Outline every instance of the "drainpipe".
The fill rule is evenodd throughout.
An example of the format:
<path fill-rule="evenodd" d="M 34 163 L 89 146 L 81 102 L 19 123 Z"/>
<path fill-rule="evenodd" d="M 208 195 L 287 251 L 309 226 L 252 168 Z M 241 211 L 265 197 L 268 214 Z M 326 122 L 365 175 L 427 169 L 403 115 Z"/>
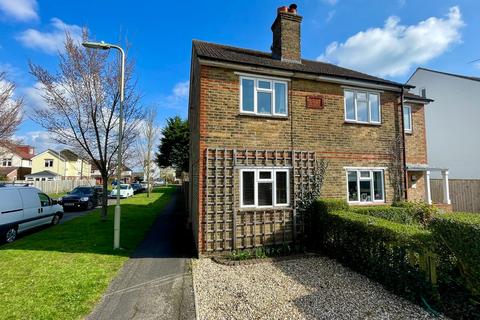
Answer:
<path fill-rule="evenodd" d="M 406 158 L 406 137 L 405 133 L 404 116 L 404 88 L 402 85 L 401 92 L 401 124 L 402 140 L 403 162 L 404 182 L 404 197 L 406 201 L 407 199 L 407 194 L 408 196 L 407 189 L 408 183 L 407 179 L 408 179 L 407 175 Z"/>

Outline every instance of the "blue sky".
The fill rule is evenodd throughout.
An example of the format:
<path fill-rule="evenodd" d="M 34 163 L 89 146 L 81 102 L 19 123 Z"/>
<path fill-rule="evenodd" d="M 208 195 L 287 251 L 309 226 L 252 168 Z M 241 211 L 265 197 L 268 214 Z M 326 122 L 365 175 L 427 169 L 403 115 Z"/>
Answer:
<path fill-rule="evenodd" d="M 158 106 L 158 123 L 163 124 L 166 118 L 173 115 L 187 116 L 188 84 L 192 38 L 243 47 L 269 51 L 272 37 L 270 27 L 276 15 L 276 8 L 290 3 L 283 1 L 146 1 L 106 0 L 58 1 L 36 0 L 0 0 L 0 70 L 6 70 L 11 80 L 17 83 L 16 95 L 25 97 L 28 108 L 42 103 L 34 80 L 28 73 L 29 60 L 55 70 L 58 60 L 56 53 L 62 42 L 65 28 L 76 35 L 86 26 L 94 39 L 113 43 L 126 36 L 131 44 L 130 56 L 136 60 L 138 83 L 145 104 Z M 419 66 L 468 75 L 480 75 L 480 63 L 467 63 L 480 58 L 479 21 L 480 1 L 423 1 L 401 0 L 379 1 L 353 0 L 297 0 L 299 14 L 304 17 L 302 25 L 302 54 L 305 59 L 319 59 L 398 81 L 406 81 L 415 68 Z M 27 118 L 16 135 L 32 145 L 39 151 L 46 147 L 53 147 L 48 142 L 48 134 Z"/>

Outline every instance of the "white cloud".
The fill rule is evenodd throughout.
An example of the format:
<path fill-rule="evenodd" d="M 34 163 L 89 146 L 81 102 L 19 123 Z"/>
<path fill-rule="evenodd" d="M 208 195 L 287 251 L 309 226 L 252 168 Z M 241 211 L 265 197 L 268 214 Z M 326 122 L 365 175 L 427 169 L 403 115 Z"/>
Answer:
<path fill-rule="evenodd" d="M 30 145 L 34 147 L 36 154 L 40 153 L 48 149 L 58 150 L 63 147 L 59 145 L 59 144 L 51 139 L 51 134 L 46 131 L 31 131 L 24 134 L 15 136 L 14 139 L 22 143 Z"/>
<path fill-rule="evenodd" d="M 0 0 L 0 11 L 6 16 L 11 17 L 17 20 L 22 21 L 27 21 L 34 20 L 38 19 L 38 13 L 37 15 L 38 5 L 36 0 Z"/>
<path fill-rule="evenodd" d="M 343 43 L 334 42 L 328 45 L 324 53 L 318 59 L 338 64 L 342 66 L 381 76 L 399 76 L 408 73 L 413 65 L 425 63 L 442 54 L 453 44 L 461 41 L 461 35 L 460 30 L 464 25 L 459 8 L 455 6 L 449 9 L 448 14 L 443 18 L 431 17 L 414 25 L 407 26 L 401 25 L 398 17 L 392 16 L 387 19 L 383 28 L 372 28 L 357 33 L 349 38 Z"/>
<path fill-rule="evenodd" d="M 28 29 L 19 34 L 17 38 L 24 46 L 34 49 L 37 49 L 45 52 L 49 54 L 53 54 L 64 50 L 64 42 L 67 31 L 73 39 L 78 42 L 81 42 L 82 28 L 77 25 L 70 25 L 57 18 L 52 18 L 50 22 L 51 27 L 51 31 L 47 32 L 43 32 L 35 29 Z"/>
<path fill-rule="evenodd" d="M 480 70 L 480 61 L 475 63 L 474 62 L 474 66 L 475 68 Z"/>
<path fill-rule="evenodd" d="M 189 89 L 189 81 L 183 81 L 176 84 L 173 88 L 171 94 L 165 96 L 161 96 L 160 99 L 159 106 L 168 108 L 173 109 L 181 109 L 186 107 L 188 103 Z"/>
<path fill-rule="evenodd" d="M 25 88 L 22 91 L 24 95 L 25 99 L 25 109 L 29 112 L 27 113 L 32 114 L 33 110 L 40 109 L 45 109 L 49 107 L 47 103 L 45 101 L 42 96 L 43 89 L 42 85 L 38 82 L 33 85 L 33 86 Z"/>

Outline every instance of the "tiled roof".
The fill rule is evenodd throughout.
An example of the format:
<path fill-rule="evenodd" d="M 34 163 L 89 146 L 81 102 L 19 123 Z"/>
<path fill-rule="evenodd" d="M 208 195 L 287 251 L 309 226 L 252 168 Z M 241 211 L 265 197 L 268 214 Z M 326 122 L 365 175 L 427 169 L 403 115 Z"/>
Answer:
<path fill-rule="evenodd" d="M 363 73 L 348 69 L 324 62 L 302 59 L 301 63 L 295 63 L 287 62 L 272 58 L 271 53 L 222 45 L 198 40 L 193 40 L 193 47 L 198 57 L 205 58 L 212 60 L 227 62 L 244 64 L 284 70 L 308 73 L 318 75 L 336 77 L 351 80 L 356 80 L 365 81 L 377 84 L 387 85 L 391 85 L 399 87 L 406 86 L 403 84 L 383 79 Z"/>
<path fill-rule="evenodd" d="M 34 154 L 30 154 L 29 152 L 32 147 L 27 145 L 12 145 L 8 147 L 11 151 L 23 159 L 30 160 L 33 156 L 34 158 Z"/>

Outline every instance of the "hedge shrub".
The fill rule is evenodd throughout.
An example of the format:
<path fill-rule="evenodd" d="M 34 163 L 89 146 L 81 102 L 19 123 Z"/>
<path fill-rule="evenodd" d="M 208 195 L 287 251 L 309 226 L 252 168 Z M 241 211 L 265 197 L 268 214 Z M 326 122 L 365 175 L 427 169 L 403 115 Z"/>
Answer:
<path fill-rule="evenodd" d="M 462 283 L 477 299 L 480 304 L 480 215 L 469 213 L 451 213 L 449 214 L 444 214 L 431 221 L 430 228 L 437 245 L 437 249 L 443 256 L 441 265 L 449 267 L 449 264 L 444 262 L 453 262 L 450 266 L 454 268 L 453 270 L 445 270 L 454 275 L 455 268 L 460 278 L 456 280 Z"/>
<path fill-rule="evenodd" d="M 352 207 L 352 211 L 360 214 L 372 216 L 386 219 L 390 221 L 405 224 L 412 224 L 417 223 L 413 215 L 409 213 L 409 211 L 402 207 L 395 207 L 384 205 L 386 206 L 359 207 L 353 208 Z"/>
<path fill-rule="evenodd" d="M 321 214 L 324 214 L 339 210 L 349 210 L 349 206 L 347 202 L 345 200 L 341 199 L 331 199 L 327 198 L 325 199 L 321 199 L 317 200 L 314 204 L 315 210 Z"/>

